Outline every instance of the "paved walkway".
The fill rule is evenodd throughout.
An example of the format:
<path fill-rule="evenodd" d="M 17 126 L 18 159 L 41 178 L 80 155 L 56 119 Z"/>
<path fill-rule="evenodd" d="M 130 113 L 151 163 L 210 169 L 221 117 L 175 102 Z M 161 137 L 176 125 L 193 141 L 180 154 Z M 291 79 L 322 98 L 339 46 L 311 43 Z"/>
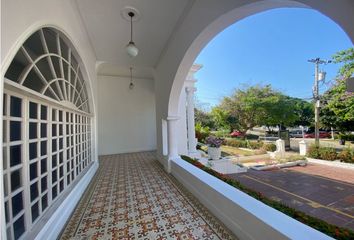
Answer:
<path fill-rule="evenodd" d="M 153 151 L 140 153 L 113 155 L 100 157 L 100 167 L 98 172 L 85 193 L 62 234 L 61 239 L 162 239 L 236 239 L 233 235 L 217 220 L 189 193 L 172 177 L 166 174 L 156 159 Z"/>
<path fill-rule="evenodd" d="M 289 206 L 326 221 L 333 224 L 354 230 L 354 182 L 348 183 L 295 171 L 283 169 L 284 170 L 264 171 L 257 171 L 251 170 L 247 173 L 235 174 L 229 175 L 238 180 L 245 185 L 255 190 L 260 192 L 276 201 L 282 202 Z M 315 170 L 310 167 L 310 169 Z"/>
<path fill-rule="evenodd" d="M 318 164 L 314 164 L 310 163 L 305 167 L 301 167 L 301 166 L 289 168 L 289 170 L 295 171 L 318 176 L 340 181 L 349 183 L 354 184 L 354 170 L 341 168 L 337 167 L 332 167 L 324 165 Z"/>

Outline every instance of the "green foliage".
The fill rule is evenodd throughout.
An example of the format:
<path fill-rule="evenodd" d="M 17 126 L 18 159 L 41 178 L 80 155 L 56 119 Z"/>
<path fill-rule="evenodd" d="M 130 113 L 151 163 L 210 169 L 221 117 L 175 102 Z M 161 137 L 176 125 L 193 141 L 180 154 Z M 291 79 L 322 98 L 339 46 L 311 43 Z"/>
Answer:
<path fill-rule="evenodd" d="M 272 89 L 270 85 L 263 86 L 255 85 L 257 86 L 252 86 L 245 89 L 237 89 L 230 97 L 225 97 L 217 108 L 218 109 L 222 109 L 223 114 L 228 116 L 226 120 L 232 130 L 237 130 L 244 133 L 248 130 L 258 125 L 262 125 L 275 126 L 280 124 L 287 126 L 293 125 L 297 121 L 299 120 L 299 114 L 295 114 L 294 108 L 295 101 L 279 92 Z"/>
<path fill-rule="evenodd" d="M 339 140 L 340 139 L 347 141 L 352 141 L 353 143 L 354 139 L 354 135 L 352 134 L 340 134 L 339 136 Z"/>
<path fill-rule="evenodd" d="M 286 126 L 293 126 L 295 122 L 299 120 L 300 116 L 295 111 L 295 102 L 293 97 L 286 96 L 279 92 L 274 92 L 272 98 L 267 101 L 265 107 L 264 116 L 262 120 L 263 124 L 261 125 L 271 126 L 275 126 L 279 125 Z"/>
<path fill-rule="evenodd" d="M 307 154 L 308 157 L 313 158 L 325 160 L 330 160 L 330 161 L 338 159 L 338 155 L 335 149 L 330 147 L 319 147 L 315 145 L 311 145 L 308 149 Z"/>
<path fill-rule="evenodd" d="M 205 142 L 205 139 L 210 135 L 210 131 L 209 127 L 203 127 L 201 123 L 197 123 L 195 126 L 195 128 L 196 138 L 201 142 Z"/>
<path fill-rule="evenodd" d="M 225 130 L 227 129 L 230 133 L 230 127 L 231 127 L 227 120 L 228 118 L 228 113 L 224 110 L 218 107 L 214 107 L 211 112 L 210 114 L 214 123 L 216 128 L 219 130 L 221 129 Z"/>
<path fill-rule="evenodd" d="M 259 149 L 261 149 L 263 145 L 263 142 L 259 141 L 260 142 L 256 141 L 241 140 L 235 139 L 225 139 L 224 144 L 225 145 L 233 147 L 242 148 Z"/>
<path fill-rule="evenodd" d="M 321 147 L 320 150 L 320 158 L 326 160 L 334 160 L 338 159 L 337 153 L 335 149 L 334 148 L 326 147 Z"/>
<path fill-rule="evenodd" d="M 310 145 L 308 149 L 307 150 L 307 156 L 311 158 L 320 159 L 320 152 L 319 147 L 318 147 L 315 145 Z"/>
<path fill-rule="evenodd" d="M 259 136 L 258 135 L 250 134 L 246 134 L 245 137 L 245 139 L 252 140 L 258 140 L 259 138 Z"/>
<path fill-rule="evenodd" d="M 191 158 L 187 156 L 182 155 L 181 158 L 193 165 L 208 173 L 213 176 L 238 189 L 242 191 L 252 197 L 281 212 L 305 224 L 339 240 L 345 240 L 354 239 L 354 232 L 348 229 L 336 226 L 328 223 L 322 220 L 297 210 L 286 205 L 280 202 L 274 200 L 267 197 L 263 194 L 243 185 L 238 181 L 220 173 L 214 170 L 207 166 L 205 166 L 196 160 Z"/>
<path fill-rule="evenodd" d="M 291 155 L 285 159 L 288 161 L 293 161 L 302 160 L 306 160 L 306 158 L 307 157 L 303 156 L 297 154 L 295 155 Z"/>
<path fill-rule="evenodd" d="M 211 113 L 206 112 L 197 108 L 194 109 L 195 115 L 195 122 L 196 124 L 200 123 L 199 124 L 204 127 L 208 127 L 209 129 L 213 129 L 215 126 L 215 124 L 212 117 Z"/>
<path fill-rule="evenodd" d="M 215 136 L 220 138 L 224 138 L 229 136 L 229 130 L 222 129 L 218 131 L 212 131 L 211 134 Z"/>
<path fill-rule="evenodd" d="M 263 145 L 263 142 L 259 141 L 260 142 L 256 141 L 258 142 L 251 141 L 247 141 L 246 139 L 247 147 L 247 148 L 254 149 L 261 149 Z"/>
<path fill-rule="evenodd" d="M 264 145 L 263 143 L 262 149 L 266 151 L 273 152 L 276 150 L 276 145 L 272 143 L 265 143 Z"/>
<path fill-rule="evenodd" d="M 228 146 L 240 148 L 240 147 L 245 148 L 247 148 L 247 144 L 246 141 L 242 140 L 232 139 L 225 139 L 224 144 Z"/>
<path fill-rule="evenodd" d="M 349 148 L 347 148 L 343 149 L 338 155 L 338 158 L 342 160 L 344 162 L 350 163 L 354 163 L 354 150 Z"/>
<path fill-rule="evenodd" d="M 333 161 L 338 159 L 344 162 L 350 163 L 354 163 L 354 150 L 349 148 L 344 148 L 341 152 L 337 153 L 337 152 L 334 148 L 326 147 L 316 147 L 315 145 L 311 145 L 308 149 L 307 154 L 308 157 L 318 159 Z"/>
<path fill-rule="evenodd" d="M 314 104 L 310 102 L 305 101 L 301 99 L 295 98 L 291 98 L 291 101 L 293 101 L 293 109 L 296 115 L 297 115 L 297 119 L 298 120 L 294 121 L 293 126 L 301 126 L 299 125 L 306 126 L 310 126 L 314 124 Z"/>
<path fill-rule="evenodd" d="M 335 63 L 344 63 L 344 65 L 340 68 L 339 73 L 339 75 L 346 79 L 347 78 L 351 77 L 354 73 L 354 48 L 348 48 L 350 49 L 340 51 L 337 53 L 332 57 Z"/>
<path fill-rule="evenodd" d="M 337 54 L 333 56 L 334 63 L 341 63 L 345 64 L 340 68 L 337 78 L 336 83 L 329 90 L 324 93 L 322 99 L 323 106 L 321 110 L 321 121 L 324 125 L 329 127 L 333 127 L 338 130 L 343 131 L 354 130 L 354 94 L 346 91 L 346 79 L 353 75 L 354 71 L 354 49 L 350 47 L 350 49 L 338 52 Z"/>

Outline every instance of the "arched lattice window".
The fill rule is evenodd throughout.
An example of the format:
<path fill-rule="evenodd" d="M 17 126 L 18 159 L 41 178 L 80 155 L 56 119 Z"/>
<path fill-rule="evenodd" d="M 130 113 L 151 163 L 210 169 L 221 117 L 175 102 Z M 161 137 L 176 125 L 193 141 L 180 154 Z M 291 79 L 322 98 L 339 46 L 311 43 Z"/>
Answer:
<path fill-rule="evenodd" d="M 91 118 L 88 100 L 89 98 L 76 53 L 62 33 L 54 29 L 48 28 L 43 28 L 31 35 L 20 48 L 11 63 L 5 75 L 4 83 L 3 108 L 3 172 L 4 186 L 4 199 L 7 239 L 33 239 L 34 229 L 40 229 L 43 219 L 49 218 L 48 214 L 54 211 L 55 203 L 62 201 L 66 196 L 65 192 L 69 192 L 92 163 Z"/>
<path fill-rule="evenodd" d="M 81 70 L 72 48 L 66 42 L 64 36 L 59 32 L 50 28 L 42 28 L 29 37 L 17 53 L 5 75 L 6 78 L 21 85 L 69 106 L 71 106 L 83 111 L 89 112 L 88 96 L 85 84 Z"/>

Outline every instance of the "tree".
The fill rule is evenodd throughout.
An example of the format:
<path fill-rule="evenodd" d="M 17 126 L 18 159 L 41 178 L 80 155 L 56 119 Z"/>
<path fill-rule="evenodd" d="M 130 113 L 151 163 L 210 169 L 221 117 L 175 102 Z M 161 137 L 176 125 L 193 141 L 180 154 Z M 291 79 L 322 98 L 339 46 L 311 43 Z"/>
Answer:
<path fill-rule="evenodd" d="M 295 122 L 294 120 L 293 126 L 301 126 L 299 125 L 306 126 L 312 126 L 314 123 L 314 104 L 310 102 L 297 98 L 291 98 L 292 102 L 293 100 L 294 111 L 297 116 L 297 120 Z"/>
<path fill-rule="evenodd" d="M 223 129 L 224 130 L 229 130 L 230 132 L 231 128 L 230 124 L 228 121 L 228 112 L 223 109 L 219 107 L 214 107 L 211 112 L 211 116 L 213 120 L 215 127 L 219 130 Z"/>
<path fill-rule="evenodd" d="M 293 124 L 298 118 L 296 114 L 294 113 L 291 99 L 283 94 L 272 89 L 270 85 L 263 86 L 256 85 L 243 90 L 241 89 L 236 90 L 230 97 L 225 97 L 222 101 L 219 107 L 225 111 L 228 115 L 227 122 L 234 128 L 244 133 L 248 130 L 258 125 L 263 125 L 274 126 L 279 124 L 288 126 Z"/>
<path fill-rule="evenodd" d="M 195 123 L 198 124 L 198 122 L 201 126 L 206 127 L 210 128 L 208 129 L 213 129 L 215 125 L 211 114 L 202 110 L 195 108 Z"/>
<path fill-rule="evenodd" d="M 294 99 L 279 92 L 274 91 L 272 97 L 268 99 L 264 99 L 265 103 L 265 108 L 264 117 L 262 120 L 262 124 L 268 126 L 275 126 L 279 125 L 284 127 L 293 125 L 299 119 L 299 115 L 295 112 L 296 106 Z"/>
<path fill-rule="evenodd" d="M 334 63 L 343 63 L 343 66 L 339 70 L 336 81 L 333 87 L 326 91 L 321 98 L 323 106 L 321 110 L 321 121 L 323 125 L 334 128 L 338 130 L 343 131 L 354 130 L 354 94 L 346 91 L 346 79 L 352 76 L 354 72 L 354 48 L 350 48 L 339 52 L 333 56 Z"/>

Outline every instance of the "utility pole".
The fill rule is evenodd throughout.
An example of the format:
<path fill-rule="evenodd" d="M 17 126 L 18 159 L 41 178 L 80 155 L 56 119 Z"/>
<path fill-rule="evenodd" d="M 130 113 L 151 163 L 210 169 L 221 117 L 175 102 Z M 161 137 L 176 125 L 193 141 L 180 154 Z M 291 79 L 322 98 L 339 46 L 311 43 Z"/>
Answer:
<path fill-rule="evenodd" d="M 323 60 L 319 58 L 315 58 L 317 59 L 311 59 L 307 61 L 315 64 L 315 77 L 313 89 L 313 95 L 315 102 L 315 145 L 318 146 L 319 146 L 319 120 L 320 106 L 319 87 L 319 81 L 323 81 L 325 78 L 325 72 L 320 72 L 319 69 L 319 65 L 322 64 L 326 64 L 331 63 L 331 60 Z"/>

